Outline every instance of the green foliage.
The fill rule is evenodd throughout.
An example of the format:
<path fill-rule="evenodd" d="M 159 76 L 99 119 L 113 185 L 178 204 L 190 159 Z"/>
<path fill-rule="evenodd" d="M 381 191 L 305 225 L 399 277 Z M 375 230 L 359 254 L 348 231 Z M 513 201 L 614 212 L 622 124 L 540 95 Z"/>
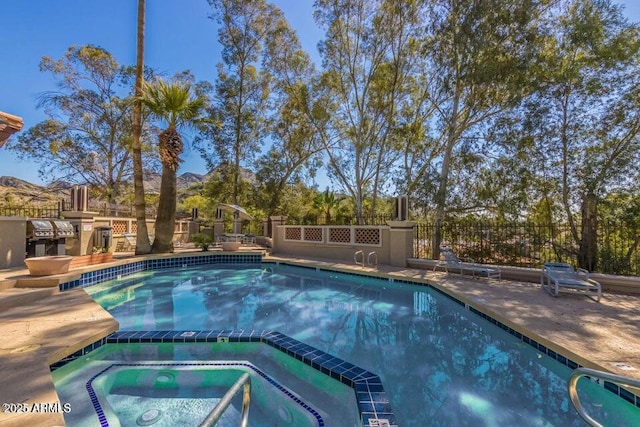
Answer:
<path fill-rule="evenodd" d="M 113 202 L 121 195 L 122 187 L 132 176 L 132 162 L 130 153 L 132 128 L 132 97 L 120 95 L 129 91 L 133 78 L 132 69 L 118 64 L 109 52 L 101 48 L 89 45 L 70 47 L 61 59 L 42 57 L 39 70 L 52 74 L 57 81 L 58 91 L 46 92 L 39 95 L 39 107 L 43 107 L 48 118 L 32 127 L 18 137 L 17 142 L 7 145 L 21 158 L 31 159 L 40 163 L 40 176 L 46 181 L 62 179 L 75 183 L 87 183 L 95 188 L 105 200 Z M 145 148 L 145 165 L 152 171 L 157 163 L 152 155 L 150 128 L 145 124 L 142 131 L 142 143 Z"/>
<path fill-rule="evenodd" d="M 320 46 L 324 70 L 316 80 L 316 98 L 320 100 L 308 106 L 309 116 L 319 134 L 328 160 L 327 165 L 329 173 L 354 200 L 357 215 L 363 215 L 365 199 L 371 198 L 371 209 L 375 211 L 379 193 L 386 191 L 384 185 L 399 154 L 394 136 L 397 112 L 403 105 L 415 52 L 412 48 L 415 34 L 421 26 L 417 2 L 374 2 L 363 0 L 349 0 L 337 2 L 320 0 L 316 2 L 314 16 L 319 25 L 325 29 L 326 35 Z"/>
<path fill-rule="evenodd" d="M 203 251 L 207 251 L 209 247 L 213 242 L 213 240 L 211 236 L 207 234 L 201 233 L 196 233 L 191 236 L 191 239 L 194 243 L 197 248 L 202 248 Z"/>
<path fill-rule="evenodd" d="M 201 135 L 197 139 L 201 152 L 211 170 L 223 163 L 230 173 L 232 185 L 232 202 L 239 204 L 241 167 L 247 168 L 259 152 L 266 135 L 266 118 L 270 88 L 269 76 L 260 66 L 265 45 L 274 33 L 275 26 L 282 16 L 279 10 L 262 0 L 248 2 L 239 0 L 227 0 L 217 1 L 209 0 L 210 5 L 214 8 L 213 18 L 219 23 L 218 40 L 222 47 L 222 63 L 218 64 L 218 80 L 215 86 L 215 102 L 209 110 L 209 116 L 221 126 L 209 125 L 199 127 Z"/>
<path fill-rule="evenodd" d="M 195 93 L 191 83 L 187 80 L 181 80 L 179 76 L 168 82 L 160 78 L 145 84 L 144 95 L 142 99 L 143 104 L 150 112 L 154 117 L 163 120 L 166 124 L 167 128 L 172 128 L 191 127 L 204 120 L 202 113 L 207 104 L 206 98 Z"/>
<path fill-rule="evenodd" d="M 176 172 L 183 149 L 183 139 L 176 129 L 186 127 L 190 127 L 207 120 L 202 114 L 206 105 L 205 98 L 193 90 L 188 72 L 176 76 L 168 83 L 159 78 L 146 86 L 142 102 L 155 118 L 165 121 L 168 127 L 158 135 L 159 141 L 158 148 L 161 161 L 163 165 L 155 236 L 152 248 L 153 254 L 173 251 L 172 241 L 175 224 L 177 199 L 177 191 Z"/>

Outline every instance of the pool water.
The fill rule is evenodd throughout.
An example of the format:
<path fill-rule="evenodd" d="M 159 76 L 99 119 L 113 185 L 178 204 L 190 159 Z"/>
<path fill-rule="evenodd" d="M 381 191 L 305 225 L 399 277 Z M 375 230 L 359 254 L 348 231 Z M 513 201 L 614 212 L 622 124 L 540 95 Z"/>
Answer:
<path fill-rule="evenodd" d="M 326 271 L 265 263 L 261 265 L 217 265 L 170 270 L 148 271 L 86 288 L 89 293 L 118 320 L 121 330 L 276 330 L 380 375 L 400 426 L 497 426 L 510 425 L 531 426 L 583 426 L 570 401 L 565 384 L 571 370 L 430 288 Z M 620 426 L 638 425 L 639 409 L 593 383 L 584 380 L 579 383 L 580 396 L 588 413 L 605 425 Z"/>

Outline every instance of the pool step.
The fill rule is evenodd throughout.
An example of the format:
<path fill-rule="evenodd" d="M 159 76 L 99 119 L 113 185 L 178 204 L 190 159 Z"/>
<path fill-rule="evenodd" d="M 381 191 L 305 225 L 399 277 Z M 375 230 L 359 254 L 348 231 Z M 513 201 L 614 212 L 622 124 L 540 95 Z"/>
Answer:
<path fill-rule="evenodd" d="M 38 288 L 34 289 L 16 288 L 10 288 L 0 290 L 0 311 L 17 306 L 26 305 L 32 302 L 47 298 L 48 298 L 59 293 L 58 288 Z"/>

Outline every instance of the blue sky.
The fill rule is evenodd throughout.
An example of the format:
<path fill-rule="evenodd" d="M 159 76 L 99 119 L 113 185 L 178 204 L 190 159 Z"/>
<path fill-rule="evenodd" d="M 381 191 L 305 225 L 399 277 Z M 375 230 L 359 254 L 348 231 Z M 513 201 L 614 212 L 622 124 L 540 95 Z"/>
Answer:
<path fill-rule="evenodd" d="M 0 46 L 2 56 L 0 71 L 0 111 L 23 117 L 25 130 L 46 118 L 44 112 L 36 108 L 38 94 L 55 89 L 55 82 L 51 74 L 39 72 L 39 62 L 43 55 L 59 59 L 69 46 L 91 44 L 100 46 L 112 53 L 120 64 L 135 64 L 137 0 L 27 0 L 15 2 L 3 2 L 1 12 L 3 25 Z M 200 80 L 216 81 L 216 65 L 220 60 L 220 47 L 217 42 L 217 27 L 214 21 L 208 18 L 212 10 L 206 0 L 147 0 L 146 24 L 145 64 L 168 75 L 188 69 Z M 291 25 L 298 31 L 304 47 L 318 63 L 317 44 L 323 35 L 313 21 L 313 0 L 278 0 L 272 2 L 283 10 Z M 21 161 L 3 148 L 0 152 L 0 176 L 13 176 L 35 183 L 40 183 L 36 163 Z M 189 172 L 206 173 L 206 167 L 196 151 L 187 147 L 179 173 Z"/>
<path fill-rule="evenodd" d="M 42 55 L 60 59 L 69 46 L 91 44 L 100 46 L 112 53 L 120 64 L 135 64 L 137 1 L 132 0 L 26 0 L 25 1 L 3 2 L 0 11 L 2 18 L 0 81 L 0 110 L 23 117 L 25 130 L 46 118 L 43 111 L 36 108 L 38 94 L 55 89 L 55 83 L 50 74 L 40 72 L 38 66 Z M 188 69 L 200 80 L 216 81 L 215 65 L 219 60 L 220 48 L 217 42 L 216 25 L 208 16 L 212 11 L 206 0 L 147 0 L 145 64 L 169 75 Z M 297 31 L 303 46 L 318 64 L 317 43 L 324 37 L 312 18 L 313 0 L 272 0 L 274 4 L 283 10 L 292 27 Z M 3 148 L 0 152 L 0 176 L 13 176 L 39 184 L 37 164 L 18 160 L 8 151 Z M 206 167 L 195 150 L 187 149 L 179 173 L 187 172 L 206 173 Z M 640 22 L 640 0 L 618 0 L 626 9 L 626 16 L 633 21 Z M 322 176 L 318 181 L 321 189 L 328 183 Z"/>

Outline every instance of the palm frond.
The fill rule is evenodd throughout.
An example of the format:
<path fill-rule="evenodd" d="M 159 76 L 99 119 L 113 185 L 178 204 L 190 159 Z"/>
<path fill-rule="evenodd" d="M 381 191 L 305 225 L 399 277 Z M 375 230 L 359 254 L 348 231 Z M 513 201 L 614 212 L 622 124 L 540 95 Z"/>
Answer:
<path fill-rule="evenodd" d="M 174 81 L 166 82 L 162 79 L 158 79 L 145 85 L 144 95 L 141 99 L 143 104 L 150 112 L 154 116 L 159 119 L 164 120 L 167 124 L 168 128 L 177 128 L 185 126 L 192 126 L 205 119 L 202 115 L 206 106 L 206 99 L 201 96 L 197 96 L 188 82 Z"/>

